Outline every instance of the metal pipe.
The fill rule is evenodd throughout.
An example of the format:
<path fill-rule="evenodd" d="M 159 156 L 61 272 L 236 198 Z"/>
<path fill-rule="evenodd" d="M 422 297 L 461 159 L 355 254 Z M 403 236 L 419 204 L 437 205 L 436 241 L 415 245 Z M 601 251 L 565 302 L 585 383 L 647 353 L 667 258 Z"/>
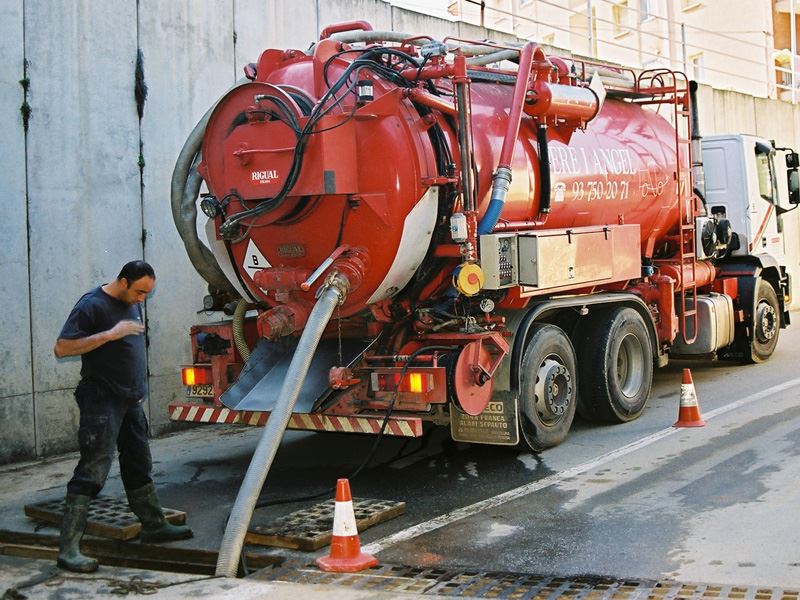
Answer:
<path fill-rule="evenodd" d="M 418 88 L 413 88 L 405 91 L 404 94 L 413 102 L 444 113 L 452 116 L 456 116 L 456 109 L 453 104 L 423 91 Z"/>
<path fill-rule="evenodd" d="M 317 302 L 312 311 L 288 369 L 276 404 L 259 441 L 232 510 L 223 538 L 218 557 L 215 574 L 219 576 L 236 577 L 245 536 L 258 498 L 290 418 L 301 388 L 322 335 L 336 308 L 346 297 L 349 287 L 348 279 L 336 271 L 327 281 Z"/>
<path fill-rule="evenodd" d="M 469 83 L 465 81 L 456 81 L 455 86 L 458 128 L 458 138 L 460 157 L 462 181 L 463 205 L 465 213 L 475 210 L 473 187 L 472 156 L 471 103 Z"/>
<path fill-rule="evenodd" d="M 546 60 L 543 50 L 536 44 L 528 42 L 524 47 L 520 55 L 519 68 L 508 119 L 506 131 L 497 168 L 493 177 L 491 197 L 489 205 L 483 217 L 478 225 L 478 235 L 491 233 L 501 214 L 512 179 L 511 163 L 514 147 L 518 138 L 529 79 L 535 55 L 538 60 Z"/>
<path fill-rule="evenodd" d="M 699 192 L 702 200 L 705 206 L 705 184 L 702 154 L 702 137 L 700 133 L 699 116 L 697 101 L 697 95 L 698 83 L 693 80 L 689 82 L 689 100 L 691 132 L 692 170 L 695 190 Z"/>

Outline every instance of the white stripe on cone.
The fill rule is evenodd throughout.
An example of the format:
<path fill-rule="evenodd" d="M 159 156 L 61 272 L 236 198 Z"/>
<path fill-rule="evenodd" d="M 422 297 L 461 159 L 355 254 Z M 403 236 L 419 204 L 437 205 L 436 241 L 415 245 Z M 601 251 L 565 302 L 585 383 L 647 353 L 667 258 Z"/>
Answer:
<path fill-rule="evenodd" d="M 341 502 L 337 501 L 335 505 L 333 531 L 334 536 L 353 536 L 358 534 L 354 513 L 353 505 L 352 501 Z"/>
<path fill-rule="evenodd" d="M 693 407 L 698 405 L 696 394 L 693 384 L 681 384 L 680 407 Z"/>

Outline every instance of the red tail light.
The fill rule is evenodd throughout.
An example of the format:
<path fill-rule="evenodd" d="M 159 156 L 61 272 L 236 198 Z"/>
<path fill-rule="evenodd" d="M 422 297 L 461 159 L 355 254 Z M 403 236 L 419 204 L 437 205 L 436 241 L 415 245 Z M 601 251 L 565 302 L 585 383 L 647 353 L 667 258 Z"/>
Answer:
<path fill-rule="evenodd" d="M 213 383 L 211 368 L 209 367 L 201 367 L 194 366 L 190 367 L 182 367 L 182 378 L 183 384 L 188 386 Z"/>
<path fill-rule="evenodd" d="M 432 389 L 433 385 L 431 373 L 409 372 L 401 380 L 399 371 L 398 373 L 373 373 L 371 377 L 373 390 L 377 391 L 392 392 L 396 390 L 401 392 L 422 393 L 427 393 Z"/>

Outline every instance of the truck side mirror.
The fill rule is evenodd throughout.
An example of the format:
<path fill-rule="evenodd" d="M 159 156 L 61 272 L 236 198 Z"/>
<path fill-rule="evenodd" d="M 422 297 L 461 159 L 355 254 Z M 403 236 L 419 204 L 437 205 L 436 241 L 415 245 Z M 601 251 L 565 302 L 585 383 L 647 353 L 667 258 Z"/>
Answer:
<path fill-rule="evenodd" d="M 785 157 L 786 167 L 789 169 L 797 169 L 800 164 L 800 157 L 797 152 L 791 151 L 786 154 Z"/>
<path fill-rule="evenodd" d="M 789 199 L 789 203 L 795 205 L 800 204 L 800 176 L 796 167 L 787 171 L 787 182 Z"/>

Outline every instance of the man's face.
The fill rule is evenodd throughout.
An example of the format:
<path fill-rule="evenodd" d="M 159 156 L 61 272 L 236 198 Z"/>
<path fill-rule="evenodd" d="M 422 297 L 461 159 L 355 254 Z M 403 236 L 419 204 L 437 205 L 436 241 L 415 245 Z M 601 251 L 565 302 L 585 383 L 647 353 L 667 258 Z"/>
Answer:
<path fill-rule="evenodd" d="M 136 280 L 130 281 L 124 278 L 121 280 L 128 286 L 123 290 L 119 299 L 131 305 L 143 302 L 146 299 L 147 295 L 151 293 L 155 286 L 155 280 L 147 275 Z"/>

